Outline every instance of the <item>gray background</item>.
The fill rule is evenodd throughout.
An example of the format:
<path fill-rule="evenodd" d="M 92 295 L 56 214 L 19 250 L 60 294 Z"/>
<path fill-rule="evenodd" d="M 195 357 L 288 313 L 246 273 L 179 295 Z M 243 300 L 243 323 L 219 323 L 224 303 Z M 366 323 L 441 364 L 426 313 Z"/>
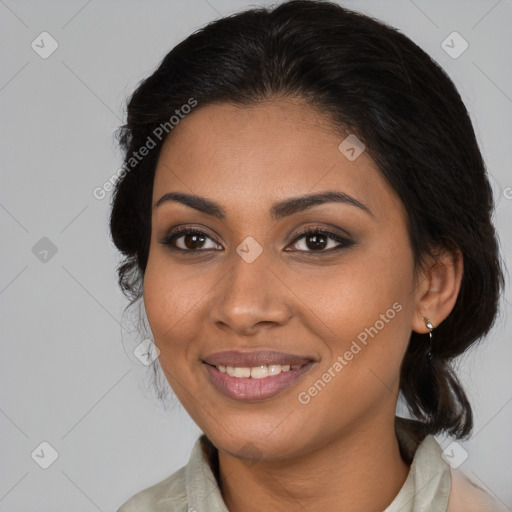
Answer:
<path fill-rule="evenodd" d="M 151 73 L 170 48 L 197 28 L 214 19 L 251 5 L 265 5 L 271 2 L 234 0 L 145 1 L 32 1 L 0 0 L 1 67 L 0 72 L 1 161 L 0 218 L 2 237 L 0 292 L 2 343 L 0 365 L 0 512 L 112 511 L 136 492 L 161 480 L 185 464 L 199 431 L 179 404 L 165 411 L 152 389 L 152 368 L 141 364 L 132 351 L 143 340 L 134 334 L 131 317 L 122 314 L 127 303 L 117 288 L 115 266 L 119 258 L 108 236 L 109 197 L 97 201 L 92 192 L 118 170 L 122 160 L 112 135 L 124 118 L 124 101 L 141 79 Z M 512 254 L 512 183 L 510 150 L 512 109 L 511 48 L 512 1 L 508 0 L 452 1 L 401 0 L 385 1 L 355 0 L 342 3 L 396 26 L 434 57 L 454 80 L 472 116 L 497 199 L 496 221 L 506 262 Z M 502 316 L 486 341 L 459 360 L 459 371 L 475 410 L 475 434 L 470 441 L 458 443 L 469 455 L 459 468 L 512 509 L 512 402 L 510 302 L 505 298 Z M 456 59 L 447 54 L 440 44 L 455 30 L 469 43 L 469 48 Z M 59 43 L 56 51 L 44 60 L 30 45 L 45 30 Z M 59 456 L 46 470 L 39 467 L 51 453 L 41 442 L 48 442 Z M 437 438 L 445 449 L 452 440 Z"/>

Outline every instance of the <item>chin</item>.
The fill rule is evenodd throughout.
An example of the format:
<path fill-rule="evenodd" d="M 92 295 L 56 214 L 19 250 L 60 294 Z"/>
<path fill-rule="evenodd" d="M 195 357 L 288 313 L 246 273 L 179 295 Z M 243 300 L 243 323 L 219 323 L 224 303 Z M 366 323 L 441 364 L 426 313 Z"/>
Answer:
<path fill-rule="evenodd" d="M 255 423 L 236 421 L 214 426 L 202 430 L 216 447 L 234 457 L 251 461 L 287 459 L 299 450 L 302 443 L 306 441 L 301 434 L 300 422 L 292 429 L 288 429 L 278 422 L 255 425 Z"/>

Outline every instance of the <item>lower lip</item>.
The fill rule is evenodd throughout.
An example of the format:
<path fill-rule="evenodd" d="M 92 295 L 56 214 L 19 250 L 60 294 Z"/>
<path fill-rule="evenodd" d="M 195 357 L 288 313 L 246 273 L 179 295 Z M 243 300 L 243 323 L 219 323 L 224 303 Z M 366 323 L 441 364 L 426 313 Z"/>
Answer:
<path fill-rule="evenodd" d="M 290 387 L 308 371 L 314 363 L 310 362 L 300 368 L 283 372 L 278 375 L 270 376 L 261 379 L 232 377 L 225 373 L 220 372 L 216 367 L 203 363 L 215 388 L 221 393 L 230 398 L 241 401 L 254 401 L 267 399 L 271 398 Z"/>

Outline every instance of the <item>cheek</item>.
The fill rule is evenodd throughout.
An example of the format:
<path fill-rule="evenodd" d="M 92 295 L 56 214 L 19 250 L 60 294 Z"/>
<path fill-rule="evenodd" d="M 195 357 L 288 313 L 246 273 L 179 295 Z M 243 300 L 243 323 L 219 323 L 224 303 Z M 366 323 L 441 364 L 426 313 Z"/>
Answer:
<path fill-rule="evenodd" d="M 164 357 L 171 347 L 174 353 L 186 346 L 188 340 L 200 324 L 193 319 L 204 298 L 208 288 L 197 286 L 197 280 L 183 276 L 183 271 L 170 264 L 166 258 L 158 255 L 150 255 L 144 278 L 144 305 L 155 343 Z"/>
<path fill-rule="evenodd" d="M 295 296 L 299 298 L 296 305 L 304 315 L 303 322 L 314 321 L 317 326 L 314 330 L 318 332 L 319 327 L 329 337 L 340 340 L 342 344 L 375 324 L 382 330 L 382 321 L 387 326 L 401 323 L 406 315 L 398 315 L 396 309 L 405 309 L 413 298 L 411 292 L 413 285 L 412 259 L 406 251 L 399 255 L 386 252 L 384 247 L 380 250 L 358 252 L 357 256 L 351 257 L 337 265 L 309 271 L 298 271 L 287 275 L 286 281 Z M 401 305 L 393 308 L 394 303 Z"/>
<path fill-rule="evenodd" d="M 165 257 L 149 257 L 144 280 L 144 303 L 147 317 L 153 336 L 154 342 L 160 351 L 159 362 L 163 372 L 174 393 L 196 422 L 202 418 L 196 417 L 195 410 L 199 390 L 196 389 L 196 377 L 190 371 L 190 365 L 193 361 L 195 355 L 192 351 L 194 344 L 190 343 L 191 339 L 200 337 L 198 331 L 203 322 L 198 321 L 197 316 L 202 303 L 207 287 L 201 288 L 193 285 L 199 282 L 189 279 L 183 275 L 183 271 L 177 270 L 175 266 L 169 264 Z M 191 396 L 197 397 L 191 401 Z"/>
<path fill-rule="evenodd" d="M 359 396 L 376 397 L 397 385 L 401 361 L 405 352 L 409 338 L 412 314 L 414 309 L 412 289 L 413 285 L 413 266 L 412 255 L 405 249 L 401 253 L 382 247 L 380 251 L 367 252 L 356 260 L 352 260 L 346 266 L 340 265 L 328 275 L 317 275 L 315 279 L 305 278 L 298 280 L 294 288 L 297 296 L 306 297 L 304 310 L 310 310 L 315 314 L 309 314 L 306 321 L 310 322 L 309 329 L 320 337 L 326 346 L 320 367 L 308 381 L 307 386 L 314 386 L 318 379 L 329 382 L 332 393 L 327 392 L 317 401 L 327 403 L 334 396 L 342 397 L 348 393 Z M 323 390 L 321 381 L 316 387 Z"/>

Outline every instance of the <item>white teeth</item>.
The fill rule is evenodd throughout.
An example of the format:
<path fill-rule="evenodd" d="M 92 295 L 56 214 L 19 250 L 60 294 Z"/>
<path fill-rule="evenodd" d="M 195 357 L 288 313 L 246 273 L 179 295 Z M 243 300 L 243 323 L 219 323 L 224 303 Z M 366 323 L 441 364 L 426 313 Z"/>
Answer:
<path fill-rule="evenodd" d="M 245 367 L 234 367 L 234 377 L 245 378 L 247 378 L 251 376 L 251 368 Z"/>
<path fill-rule="evenodd" d="M 251 368 L 251 374 L 250 372 L 251 377 L 255 379 L 259 379 L 267 377 L 269 372 L 268 367 L 263 365 L 264 366 L 255 367 Z"/>
<path fill-rule="evenodd" d="M 269 365 L 268 368 L 268 374 L 271 375 L 278 375 L 280 374 L 282 370 L 281 365 Z"/>
<path fill-rule="evenodd" d="M 280 373 L 301 368 L 302 365 L 263 365 L 255 367 L 238 367 L 218 365 L 217 368 L 221 373 L 227 373 L 229 376 L 241 378 L 248 378 L 261 379 L 270 376 L 280 375 Z"/>

